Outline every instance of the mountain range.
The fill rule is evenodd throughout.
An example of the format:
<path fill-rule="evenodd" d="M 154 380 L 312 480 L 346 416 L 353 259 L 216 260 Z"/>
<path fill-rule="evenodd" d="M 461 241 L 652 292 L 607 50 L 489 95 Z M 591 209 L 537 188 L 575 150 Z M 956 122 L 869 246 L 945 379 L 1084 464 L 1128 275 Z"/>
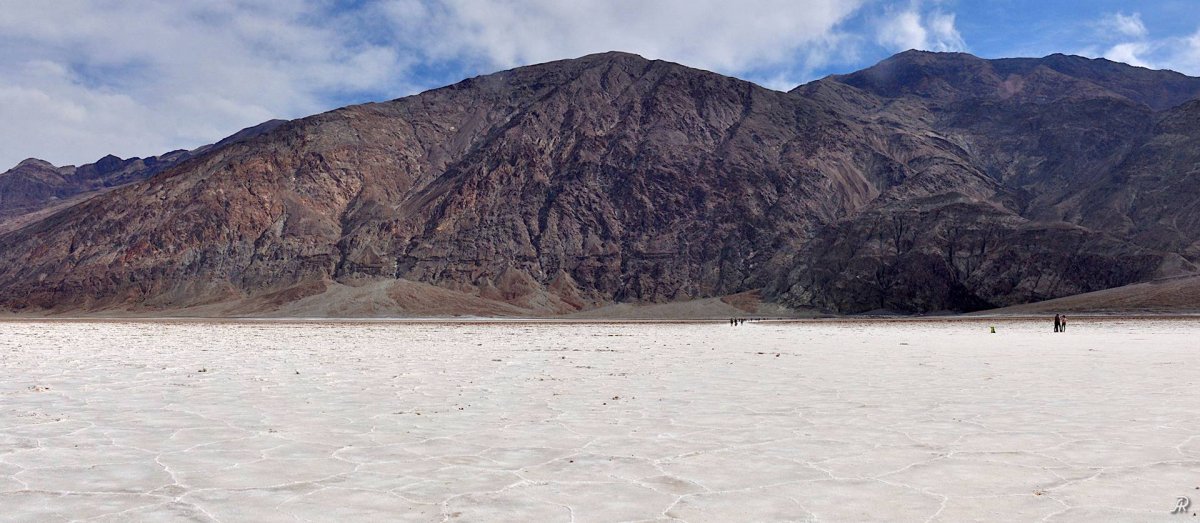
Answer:
<path fill-rule="evenodd" d="M 1200 262 L 1200 78 L 1073 56 L 987 60 L 965 54 L 909 51 L 852 74 L 830 76 L 784 92 L 682 65 L 615 52 L 512 69 L 392 101 L 351 106 L 298 120 L 265 122 L 213 145 L 144 159 L 108 157 L 82 167 L 57 167 L 33 158 L 0 175 L 0 308 L 14 312 L 341 316 L 436 315 L 584 315 L 685 303 L 706 314 L 901 313 L 967 312 L 1032 303 L 1160 280 L 1188 281 Z M 1200 309 L 1185 300 L 1170 309 Z"/>

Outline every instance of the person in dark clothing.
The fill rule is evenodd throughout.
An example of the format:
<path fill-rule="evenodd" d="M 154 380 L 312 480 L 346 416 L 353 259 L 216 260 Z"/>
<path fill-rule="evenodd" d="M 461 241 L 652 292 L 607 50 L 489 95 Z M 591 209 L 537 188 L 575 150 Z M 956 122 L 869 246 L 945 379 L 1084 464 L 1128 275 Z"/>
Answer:
<path fill-rule="evenodd" d="M 1060 315 L 1056 314 L 1054 318 L 1053 326 L 1054 330 L 1055 334 L 1056 333 L 1060 332 L 1061 328 L 1061 319 Z"/>

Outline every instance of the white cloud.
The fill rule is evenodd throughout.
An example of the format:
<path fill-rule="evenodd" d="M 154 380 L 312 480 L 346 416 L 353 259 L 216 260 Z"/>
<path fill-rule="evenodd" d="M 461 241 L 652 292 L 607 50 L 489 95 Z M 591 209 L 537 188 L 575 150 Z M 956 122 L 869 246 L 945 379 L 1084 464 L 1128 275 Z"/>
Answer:
<path fill-rule="evenodd" d="M 210 143 L 236 130 L 275 117 L 297 117 L 328 108 L 327 97 L 343 93 L 413 90 L 397 80 L 405 64 L 395 49 L 363 40 L 319 4 L 292 0 L 267 3 L 225 0 L 202 2 L 158 2 L 154 1 L 94 2 L 75 0 L 32 2 L 0 0 L 0 49 L 0 122 L 0 172 L 26 156 L 42 157 L 56 163 L 86 163 L 109 153 L 143 156 Z M 324 17 L 329 23 L 317 26 L 311 21 Z"/>
<path fill-rule="evenodd" d="M 445 0 L 433 6 L 414 0 L 393 0 L 385 7 L 398 36 L 415 35 L 419 39 L 435 36 L 433 43 L 421 46 L 433 57 L 462 59 L 501 68 L 616 50 L 638 53 L 649 58 L 669 60 L 729 74 L 750 73 L 765 69 L 794 68 L 799 76 L 842 52 L 828 45 L 840 39 L 835 27 L 861 7 L 866 0 L 758 0 L 735 2 L 724 0 L 497 0 L 486 2 L 471 0 Z"/>
<path fill-rule="evenodd" d="M 1099 24 L 1101 30 L 1118 34 L 1124 37 L 1133 38 L 1144 38 L 1149 34 L 1141 19 L 1140 13 L 1134 13 L 1131 15 L 1126 15 L 1122 13 L 1114 13 L 1103 18 Z"/>
<path fill-rule="evenodd" d="M 118 2 L 0 0 L 0 85 L 0 153 L 0 170 L 27 156 L 43 157 L 56 163 L 85 163 L 108 153 L 142 156 L 212 142 L 238 129 L 273 117 L 299 117 L 351 101 L 401 96 L 459 75 L 618 49 L 747 78 L 783 90 L 811 77 L 813 70 L 835 62 L 856 61 L 862 37 L 844 32 L 840 25 L 874 0 L 757 0 L 738 2 L 719 0 L 494 0 L 387 0 L 366 3 L 348 12 L 330 0 L 164 2 L 137 0 Z M 912 8 L 896 13 L 879 39 L 890 47 L 941 50 L 966 49 L 952 14 Z"/>
<path fill-rule="evenodd" d="M 1147 61 L 1142 57 L 1154 48 L 1151 44 L 1144 42 L 1126 42 L 1113 45 L 1104 53 L 1104 57 L 1111 60 L 1141 67 L 1154 68 L 1154 65 Z"/>
<path fill-rule="evenodd" d="M 1079 52 L 1086 56 L 1097 56 L 1135 66 L 1168 70 L 1200 76 L 1200 29 L 1187 36 L 1157 36 L 1152 34 L 1141 21 L 1141 14 L 1111 13 L 1091 24 L 1094 31 L 1093 42 Z"/>
<path fill-rule="evenodd" d="M 927 46 L 928 32 L 922 24 L 920 15 L 914 8 L 901 12 L 892 14 L 881 26 L 879 37 L 880 44 L 895 50 L 923 49 Z"/>
<path fill-rule="evenodd" d="M 930 33 L 930 46 L 936 51 L 965 51 L 967 47 L 965 41 L 955 26 L 955 15 L 951 13 L 944 13 L 936 11 L 927 15 L 927 23 Z"/>
<path fill-rule="evenodd" d="M 86 163 L 108 153 L 143 156 L 210 143 L 241 128 L 275 117 L 298 117 L 353 101 L 401 96 L 465 74 L 610 50 L 623 50 L 759 80 L 778 88 L 788 88 L 809 77 L 813 69 L 854 54 L 855 40 L 838 32 L 838 26 L 870 0 L 572 0 L 384 0 L 353 4 L 328 0 L 211 0 L 196 2 L 55 0 L 43 2 L 0 0 L 0 122 L 0 171 L 28 156 L 40 157 L 56 163 Z"/>
<path fill-rule="evenodd" d="M 1183 39 L 1182 43 L 1177 54 L 1172 61 L 1172 66 L 1175 70 L 1196 76 L 1200 76 L 1200 28 L 1195 33 Z"/>
<path fill-rule="evenodd" d="M 871 41 L 888 50 L 964 51 L 968 48 L 944 0 L 507 0 L 373 0 L 362 2 L 335 0 L 208 0 L 201 2 L 163 2 L 155 0 L 0 0 L 0 153 L 0 171 L 28 156 L 41 157 L 58 164 L 91 162 L 107 153 L 142 156 L 211 143 L 241 128 L 272 118 L 294 118 L 353 102 L 393 98 L 481 72 L 611 50 L 627 51 L 747 78 L 776 89 L 788 89 L 833 63 L 860 63 L 863 50 L 877 51 Z M 1136 12 L 1110 14 L 1085 25 L 1093 33 L 1085 54 L 1200 76 L 1200 30 L 1188 36 L 1153 35 Z"/>
<path fill-rule="evenodd" d="M 1168 69 L 1193 76 L 1200 76 L 1200 29 L 1186 37 L 1151 38 L 1141 41 L 1116 44 L 1103 53 L 1106 58 L 1135 65 L 1157 69 Z"/>
<path fill-rule="evenodd" d="M 955 15 L 937 10 L 922 12 L 921 2 L 913 2 L 904 10 L 888 9 L 883 19 L 878 22 L 877 43 L 893 51 L 901 51 L 911 49 L 934 51 L 965 51 L 968 47 L 955 25 Z"/>
<path fill-rule="evenodd" d="M 1136 66 L 1158 69 L 1168 69 L 1195 76 L 1200 75 L 1200 29 L 1191 35 L 1182 37 L 1176 36 L 1154 37 L 1142 22 L 1139 12 L 1129 15 L 1116 13 L 1105 16 L 1093 25 L 1097 28 L 1096 43 L 1081 51 L 1085 56 L 1101 56 L 1108 59 Z"/>

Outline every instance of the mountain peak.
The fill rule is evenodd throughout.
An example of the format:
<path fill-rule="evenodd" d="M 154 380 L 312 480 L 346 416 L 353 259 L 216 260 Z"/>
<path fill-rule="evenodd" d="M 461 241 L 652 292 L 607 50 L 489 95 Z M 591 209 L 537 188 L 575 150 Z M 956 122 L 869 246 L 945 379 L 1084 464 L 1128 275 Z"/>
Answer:
<path fill-rule="evenodd" d="M 626 66 L 641 67 L 654 61 L 633 53 L 618 51 L 606 51 L 608 52 L 593 53 L 574 58 L 561 59 L 517 68 L 507 71 L 503 71 L 497 74 L 521 71 L 537 71 L 549 69 L 560 69 L 569 70 L 579 68 L 587 68 L 618 64 Z"/>
<path fill-rule="evenodd" d="M 577 58 L 580 60 L 587 60 L 604 59 L 608 60 L 617 59 L 626 59 L 649 60 L 638 54 L 629 52 L 614 50 L 603 52 L 593 53 Z"/>
<path fill-rule="evenodd" d="M 609 51 L 589 54 L 573 58 L 566 58 L 531 64 L 497 72 L 498 76 L 523 71 L 544 69 L 548 67 L 554 67 L 576 65 L 590 66 L 595 64 L 624 62 L 637 63 L 647 63 L 653 61 L 637 54 L 620 51 Z"/>
<path fill-rule="evenodd" d="M 13 169 L 24 167 L 33 167 L 51 169 L 56 169 L 56 166 L 44 160 L 36 158 L 28 158 L 18 163 Z"/>
<path fill-rule="evenodd" d="M 97 172 L 101 174 L 108 174 L 121 169 L 125 162 L 125 160 L 115 155 L 108 154 L 93 164 Z"/>
<path fill-rule="evenodd" d="M 212 147 L 220 147 L 254 138 L 270 132 L 279 127 L 289 122 L 289 120 L 279 119 L 272 119 L 262 123 L 242 129 L 235 133 L 217 142 Z"/>
<path fill-rule="evenodd" d="M 887 98 L 907 95 L 944 102 L 978 98 L 995 98 L 1006 99 L 1023 94 L 1039 100 L 1051 100 L 1063 97 L 1098 97 L 1121 98 L 1159 110 L 1168 109 L 1200 96 L 1200 78 L 1194 78 L 1171 71 L 1153 70 L 1103 59 L 1057 53 L 1040 58 L 1018 58 L 984 59 L 965 53 L 909 50 L 890 57 L 869 68 L 847 75 L 834 75 L 832 79 Z"/>
<path fill-rule="evenodd" d="M 893 60 L 920 59 L 932 60 L 937 59 L 943 60 L 950 59 L 962 59 L 981 60 L 983 59 L 969 53 L 956 51 L 933 51 L 914 49 L 910 49 L 896 54 L 884 60 L 885 61 Z"/>

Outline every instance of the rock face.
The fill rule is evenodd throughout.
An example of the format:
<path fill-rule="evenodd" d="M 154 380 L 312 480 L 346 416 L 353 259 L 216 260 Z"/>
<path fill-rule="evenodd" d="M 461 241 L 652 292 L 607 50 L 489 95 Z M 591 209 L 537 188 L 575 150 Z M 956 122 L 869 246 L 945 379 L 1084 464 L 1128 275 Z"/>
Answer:
<path fill-rule="evenodd" d="M 174 152 L 159 157 L 123 159 L 113 156 L 107 156 L 94 163 L 78 167 L 73 166 L 59 167 L 38 159 L 28 159 L 0 175 L 0 219 L 11 218 L 40 210 L 79 195 L 144 179 L 170 165 L 175 164 L 186 152 Z"/>
<path fill-rule="evenodd" d="M 112 188 L 143 180 L 202 153 L 265 133 L 282 124 L 284 120 L 272 120 L 243 130 L 215 144 L 189 151 L 177 150 L 158 156 L 124 159 L 109 154 L 91 165 L 57 167 L 40 159 L 27 159 L 8 171 L 0 174 L 0 231 L 8 230 L 29 221 L 29 217 L 36 218 L 40 211 L 50 210 L 78 202 Z"/>
<path fill-rule="evenodd" d="M 412 281 L 379 293 L 418 303 L 417 289 L 439 289 L 483 309 L 558 314 L 622 302 L 660 303 L 762 290 L 767 301 L 842 312 L 973 310 L 1102 289 L 1193 270 L 1197 253 L 1193 177 L 1197 152 L 1197 78 L 1071 57 L 986 61 L 966 55 L 909 52 L 852 75 L 826 78 L 784 94 L 723 76 L 619 52 L 514 69 L 390 102 L 354 106 L 294 121 L 192 153 L 190 158 L 0 236 L 0 304 L 14 310 L 175 309 L 254 299 L 268 307 L 298 300 L 319 300 L 334 287 Z M 53 179 L 51 166 L 24 162 L 25 179 Z"/>
<path fill-rule="evenodd" d="M 795 89 L 796 94 L 837 104 L 849 85 L 861 109 L 853 117 L 891 120 L 931 139 L 948 141 L 958 147 L 957 160 L 978 170 L 998 186 L 995 199 L 961 196 L 965 189 L 939 178 L 922 182 L 937 198 L 913 198 L 902 183 L 855 215 L 822 232 L 822 237 L 801 247 L 789 275 L 772 289 L 785 303 L 859 312 L 874 308 L 905 311 L 972 310 L 1030 302 L 1098 290 L 1194 270 L 1197 251 L 1194 206 L 1199 129 L 1187 115 L 1196 113 L 1200 79 L 1097 60 L 1056 55 L 1041 59 L 984 60 L 965 54 L 906 52 L 861 72 L 829 78 Z"/>

